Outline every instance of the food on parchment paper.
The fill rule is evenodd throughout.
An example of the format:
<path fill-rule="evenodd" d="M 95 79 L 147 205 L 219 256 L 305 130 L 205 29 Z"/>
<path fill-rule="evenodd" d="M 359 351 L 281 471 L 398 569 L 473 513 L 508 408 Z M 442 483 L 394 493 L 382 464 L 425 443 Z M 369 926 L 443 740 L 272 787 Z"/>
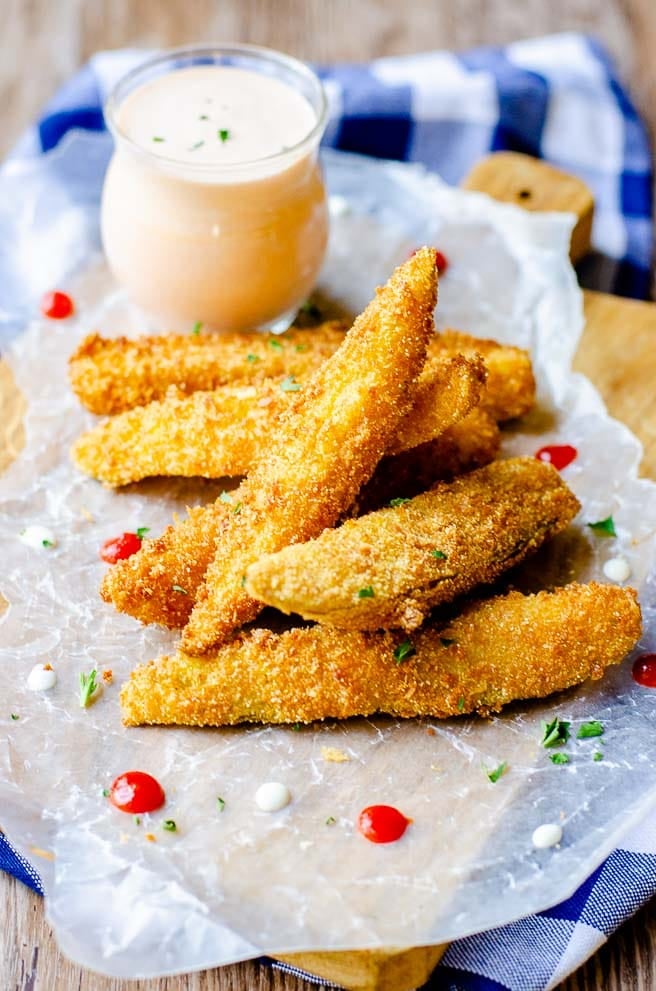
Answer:
<path fill-rule="evenodd" d="M 554 467 L 529 457 L 494 462 L 405 502 L 350 520 L 310 541 L 288 546 L 275 553 L 262 555 L 246 572 L 246 590 L 256 599 L 289 614 L 293 613 L 320 623 L 352 630 L 402 629 L 411 631 L 420 625 L 434 606 L 450 602 L 478 585 L 491 582 L 565 528 L 581 507 Z"/>
<path fill-rule="evenodd" d="M 517 592 L 471 604 L 449 622 L 425 625 L 410 639 L 388 632 L 341 631 L 323 626 L 293 629 L 279 634 L 261 628 L 243 633 L 211 655 L 193 657 L 180 652 L 136 668 L 120 696 L 125 724 L 230 725 L 245 722 L 272 723 L 300 723 L 382 713 L 403 717 L 428 716 L 438 718 L 473 712 L 484 714 L 498 711 L 512 700 L 539 698 L 602 675 L 606 667 L 622 662 L 641 634 L 640 610 L 633 589 L 591 583 L 525 596 Z"/>

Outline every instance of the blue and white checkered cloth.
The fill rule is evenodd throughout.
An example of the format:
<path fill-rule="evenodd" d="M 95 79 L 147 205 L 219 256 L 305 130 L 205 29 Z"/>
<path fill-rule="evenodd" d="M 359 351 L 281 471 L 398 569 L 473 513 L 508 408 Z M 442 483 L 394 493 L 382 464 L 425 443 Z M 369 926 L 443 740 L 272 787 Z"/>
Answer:
<path fill-rule="evenodd" d="M 321 68 L 332 110 L 324 144 L 359 153 L 422 163 L 456 184 L 479 158 L 493 150 L 510 149 L 532 154 L 584 179 L 594 192 L 596 208 L 593 242 L 602 262 L 584 264 L 583 279 L 595 278 L 594 288 L 642 298 L 648 296 L 652 249 L 652 166 L 646 131 L 604 50 L 593 40 L 571 33 L 456 55 L 444 52 L 381 59 L 369 64 Z M 631 833 L 570 899 L 549 910 L 493 931 L 452 942 L 428 986 L 436 991 L 542 991 L 553 988 L 601 946 L 608 936 L 656 891 L 656 815 Z M 97 54 L 54 98 L 37 124 L 19 142 L 9 159 L 14 161 L 46 154 L 72 129 L 104 130 L 102 105 L 114 81 L 145 57 L 143 52 L 119 51 Z M 16 853 L 0 833 L 0 867 L 42 894 L 38 873 Z"/>

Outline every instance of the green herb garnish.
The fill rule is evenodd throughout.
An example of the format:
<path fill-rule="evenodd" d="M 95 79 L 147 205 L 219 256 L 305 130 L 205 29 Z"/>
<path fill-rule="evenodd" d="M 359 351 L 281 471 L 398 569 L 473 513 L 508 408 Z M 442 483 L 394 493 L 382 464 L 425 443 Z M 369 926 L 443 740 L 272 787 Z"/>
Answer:
<path fill-rule="evenodd" d="M 602 736 L 604 732 L 604 727 L 599 721 L 593 720 L 582 724 L 578 731 L 576 738 L 579 739 L 584 739 Z"/>
<path fill-rule="evenodd" d="M 549 758 L 553 764 L 560 765 L 569 763 L 570 758 L 567 754 L 562 752 L 560 752 L 549 755 Z"/>
<path fill-rule="evenodd" d="M 102 791 L 102 795 L 106 798 L 110 796 L 110 790 L 106 788 L 105 787 Z"/>
<path fill-rule="evenodd" d="M 171 585 L 171 590 L 178 593 L 185 595 L 188 595 L 188 591 L 179 585 L 175 584 Z"/>
<path fill-rule="evenodd" d="M 219 500 L 223 503 L 232 504 L 232 497 L 229 492 L 224 490 L 220 493 Z"/>
<path fill-rule="evenodd" d="M 133 816 L 135 825 L 139 826 L 141 823 L 141 818 L 138 816 Z"/>
<path fill-rule="evenodd" d="M 228 129 L 219 129 L 217 134 L 222 143 L 224 143 L 230 138 L 230 133 Z"/>
<path fill-rule="evenodd" d="M 297 722 L 297 723 L 291 725 L 291 729 L 296 732 L 300 732 L 302 728 L 301 724 Z"/>
<path fill-rule="evenodd" d="M 322 315 L 320 308 L 315 303 L 310 300 L 308 300 L 301 306 L 299 312 L 303 313 L 315 319 L 320 319 Z"/>
<path fill-rule="evenodd" d="M 389 506 L 395 508 L 404 504 L 410 501 L 410 498 L 404 497 L 395 497 L 389 501 Z"/>
<path fill-rule="evenodd" d="M 152 141 L 158 143 L 163 143 L 165 140 L 165 138 L 160 136 L 153 136 Z"/>
<path fill-rule="evenodd" d="M 357 597 L 360 599 L 371 598 L 376 597 L 372 586 L 368 586 L 358 590 Z"/>
<path fill-rule="evenodd" d="M 205 144 L 204 140 L 199 140 L 191 146 L 190 146 L 188 150 L 192 151 L 196 150 Z"/>
<path fill-rule="evenodd" d="M 246 583 L 246 575 L 244 574 L 241 579 L 241 583 L 240 583 L 242 588 L 245 587 Z"/>
<path fill-rule="evenodd" d="M 268 344 L 275 350 L 283 350 L 283 344 L 279 340 L 275 338 L 270 338 Z"/>
<path fill-rule="evenodd" d="M 166 831 L 174 832 L 177 830 L 177 826 L 174 820 L 168 819 L 163 821 L 162 828 Z"/>
<path fill-rule="evenodd" d="M 465 707 L 465 701 L 464 697 L 460 697 L 458 700 L 457 704 L 457 708 L 459 712 L 463 712 Z"/>
<path fill-rule="evenodd" d="M 411 656 L 415 653 L 415 648 L 410 640 L 405 640 L 393 650 L 393 656 L 396 663 L 400 664 L 407 658 Z"/>
<path fill-rule="evenodd" d="M 200 335 L 203 325 L 201 321 L 196 321 L 192 329 L 191 333 L 196 336 Z"/>
<path fill-rule="evenodd" d="M 307 346 L 308 345 L 300 343 L 302 344 L 296 344 L 295 347 L 295 351 L 298 352 L 303 352 L 307 350 Z"/>
<path fill-rule="evenodd" d="M 570 722 L 561 721 L 557 716 L 553 721 L 549 723 L 542 721 L 541 726 L 543 732 L 542 745 L 547 748 L 564 745 L 569 739 L 570 735 L 569 729 Z"/>
<path fill-rule="evenodd" d="M 217 804 L 217 807 L 219 812 L 223 812 L 225 808 L 226 804 L 225 800 L 222 797 L 218 796 L 216 800 Z"/>
<path fill-rule="evenodd" d="M 593 755 L 593 760 L 596 762 L 602 761 L 604 759 L 604 755 L 601 751 L 596 751 Z"/>
<path fill-rule="evenodd" d="M 444 637 L 440 637 L 440 641 L 443 647 L 448 647 L 458 642 L 454 639 L 452 639 Z"/>
<path fill-rule="evenodd" d="M 210 120 L 209 119 L 208 115 L 204 115 L 204 114 L 199 116 L 199 120 L 204 121 Z"/>
<path fill-rule="evenodd" d="M 11 720 L 13 721 L 17 721 L 21 718 L 20 717 L 18 714 L 12 713 L 10 715 Z"/>
<path fill-rule="evenodd" d="M 136 531 L 136 536 L 141 540 L 143 540 L 146 534 L 149 532 L 150 528 L 148 527 L 139 527 Z"/>
<path fill-rule="evenodd" d="M 79 677 L 80 699 L 80 707 L 86 708 L 90 705 L 92 697 L 98 686 L 96 680 L 98 671 L 94 668 L 88 675 L 81 671 Z"/>
<path fill-rule="evenodd" d="M 440 559 L 446 559 L 447 555 L 443 552 L 439 550 L 431 550 L 430 553 L 433 557 L 439 560 Z"/>
<path fill-rule="evenodd" d="M 233 515 L 237 515 L 241 513 L 242 506 L 242 502 L 240 501 L 235 504 L 235 505 L 233 509 Z"/>
<path fill-rule="evenodd" d="M 255 363 L 260 360 L 260 356 L 253 354 L 248 354 L 247 356 L 247 360 L 250 364 Z"/>
<path fill-rule="evenodd" d="M 46 538 L 42 540 L 42 546 L 45 548 L 50 548 L 54 546 L 55 546 L 54 542 Z"/>
<path fill-rule="evenodd" d="M 280 389 L 284 392 L 292 392 L 299 391 L 301 388 L 300 384 L 297 383 L 294 375 L 288 375 L 281 381 L 280 385 Z"/>
<path fill-rule="evenodd" d="M 335 817 L 331 815 L 325 820 L 325 824 L 329 826 L 335 825 L 336 821 L 337 821 Z"/>
<path fill-rule="evenodd" d="M 605 519 L 600 521 L 586 524 L 587 526 L 600 536 L 610 536 L 615 537 L 617 536 L 613 518 L 614 517 L 610 516 Z"/>
<path fill-rule="evenodd" d="M 491 770 L 485 769 L 488 778 L 491 783 L 496 783 L 504 773 L 507 768 L 507 762 L 504 761 L 495 768 Z"/>

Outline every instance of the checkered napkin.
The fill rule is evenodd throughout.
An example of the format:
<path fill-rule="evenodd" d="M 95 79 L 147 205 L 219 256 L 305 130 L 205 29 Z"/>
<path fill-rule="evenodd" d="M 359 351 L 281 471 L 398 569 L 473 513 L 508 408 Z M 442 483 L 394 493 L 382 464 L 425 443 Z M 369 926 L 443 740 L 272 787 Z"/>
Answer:
<path fill-rule="evenodd" d="M 456 184 L 478 159 L 492 150 L 511 149 L 535 155 L 581 177 L 594 191 L 596 209 L 593 242 L 598 258 L 586 261 L 582 278 L 597 289 L 646 298 L 649 287 L 652 245 L 651 159 L 645 129 L 603 49 L 594 40 L 578 35 L 566 34 L 455 55 L 443 52 L 381 59 L 369 64 L 320 68 L 330 98 L 331 114 L 324 144 L 364 154 L 420 162 Z M 619 925 L 656 892 L 656 814 L 633 831 L 570 898 L 554 908 L 506 926 L 452 943 L 428 986 L 436 991 L 543 991 L 554 987 L 594 952 Z M 54 148 L 71 129 L 105 130 L 101 107 L 111 85 L 144 57 L 144 52 L 118 51 L 96 55 L 55 97 L 38 123 L 20 140 L 9 159 L 17 160 L 41 156 Z M 43 894 L 40 876 L 0 835 L 0 867 Z"/>

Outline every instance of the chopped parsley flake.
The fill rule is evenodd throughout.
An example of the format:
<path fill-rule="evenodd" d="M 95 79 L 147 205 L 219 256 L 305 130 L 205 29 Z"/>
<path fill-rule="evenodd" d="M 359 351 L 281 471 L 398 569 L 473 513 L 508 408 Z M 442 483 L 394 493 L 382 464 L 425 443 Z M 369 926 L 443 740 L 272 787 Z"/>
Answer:
<path fill-rule="evenodd" d="M 300 384 L 297 383 L 293 375 L 288 375 L 281 381 L 280 385 L 280 389 L 284 392 L 292 392 L 299 391 L 301 388 Z"/>
<path fill-rule="evenodd" d="M 138 816 L 134 816 L 134 821 L 135 825 L 139 826 L 141 823 L 141 818 Z"/>
<path fill-rule="evenodd" d="M 98 686 L 96 680 L 98 671 L 94 668 L 88 675 L 83 672 L 80 673 L 79 678 L 80 700 L 80 707 L 85 708 L 89 706 L 92 698 Z"/>
<path fill-rule="evenodd" d="M 588 523 L 587 526 L 600 536 L 609 536 L 616 537 L 617 535 L 614 523 L 613 517 L 609 516 L 603 520 L 596 522 Z"/>
<path fill-rule="evenodd" d="M 232 497 L 230 493 L 224 490 L 220 493 L 219 500 L 223 503 L 232 504 Z"/>
<path fill-rule="evenodd" d="M 177 826 L 174 820 L 168 819 L 163 821 L 162 828 L 166 831 L 173 832 L 177 831 Z"/>
<path fill-rule="evenodd" d="M 550 724 L 542 720 L 541 727 L 543 732 L 542 745 L 546 748 L 561 746 L 565 744 L 569 739 L 570 735 L 570 722 L 562 721 L 557 717 Z"/>
<path fill-rule="evenodd" d="M 224 143 L 230 138 L 230 131 L 227 129 L 219 129 L 217 134 L 221 142 Z"/>
<path fill-rule="evenodd" d="M 225 808 L 226 804 L 225 800 L 222 797 L 218 796 L 216 800 L 217 804 L 217 808 L 219 812 L 223 812 Z"/>
<path fill-rule="evenodd" d="M 570 762 L 570 757 L 566 753 L 558 752 L 553 754 L 549 755 L 549 758 L 553 764 L 560 765 L 566 764 Z"/>
<path fill-rule="evenodd" d="M 165 138 L 160 136 L 153 136 L 152 141 L 157 143 L 161 143 L 165 142 Z"/>
<path fill-rule="evenodd" d="M 412 500 L 406 497 L 395 497 L 389 501 L 389 506 L 395 508 L 404 504 Z"/>
<path fill-rule="evenodd" d="M 10 715 L 11 720 L 13 721 L 17 721 L 21 718 L 20 717 L 18 714 L 12 713 Z"/>
<path fill-rule="evenodd" d="M 447 555 L 443 552 L 439 550 L 430 550 L 430 555 L 439 560 L 447 558 Z"/>
<path fill-rule="evenodd" d="M 376 597 L 372 586 L 368 586 L 358 590 L 357 597 L 360 599 L 371 598 Z"/>
<path fill-rule="evenodd" d="M 300 732 L 302 728 L 300 723 L 296 722 L 298 723 L 292 724 L 291 729 L 296 732 Z"/>
<path fill-rule="evenodd" d="M 255 363 L 260 360 L 260 356 L 253 354 L 248 354 L 246 359 L 250 364 Z"/>
<path fill-rule="evenodd" d="M 105 787 L 102 791 L 102 795 L 106 798 L 110 796 L 110 790 L 106 788 Z"/>
<path fill-rule="evenodd" d="M 136 536 L 141 540 L 143 540 L 146 534 L 150 531 L 150 527 L 139 527 L 136 531 Z"/>
<path fill-rule="evenodd" d="M 604 755 L 601 751 L 596 751 L 593 755 L 593 760 L 596 762 L 602 761 L 604 759 Z"/>
<path fill-rule="evenodd" d="M 295 351 L 298 352 L 303 352 L 307 350 L 307 345 L 302 343 L 295 345 Z"/>
<path fill-rule="evenodd" d="M 210 120 L 209 119 L 208 115 L 204 114 L 199 116 L 199 120 L 204 121 Z"/>
<path fill-rule="evenodd" d="M 393 655 L 394 659 L 397 664 L 401 664 L 406 659 L 415 653 L 415 648 L 410 640 L 405 640 L 395 648 Z"/>
<path fill-rule="evenodd" d="M 189 147 L 188 151 L 194 151 L 204 145 L 204 140 L 200 140 L 195 143 Z"/>
<path fill-rule="evenodd" d="M 283 349 L 283 345 L 280 341 L 275 338 L 270 338 L 269 343 L 270 347 L 274 349 L 279 351 Z"/>
<path fill-rule="evenodd" d="M 335 817 L 331 815 L 325 820 L 325 824 L 329 826 L 336 824 L 336 820 L 337 821 Z"/>
<path fill-rule="evenodd" d="M 445 637 L 440 637 L 440 641 L 443 647 L 448 647 L 458 642 L 454 639 L 452 639 Z"/>
<path fill-rule="evenodd" d="M 178 593 L 185 595 L 188 595 L 188 591 L 179 585 L 175 584 L 171 585 L 171 590 Z"/>
<path fill-rule="evenodd" d="M 584 739 L 602 736 L 604 732 L 604 727 L 599 721 L 593 720 L 582 724 L 577 733 L 577 739 Z"/>
<path fill-rule="evenodd" d="M 464 697 L 460 697 L 458 700 L 457 704 L 457 708 L 459 712 L 463 712 L 465 707 L 465 701 Z"/>
<path fill-rule="evenodd" d="M 300 308 L 300 312 L 309 316 L 315 319 L 320 319 L 322 315 L 320 308 L 315 303 L 308 299 Z"/>
<path fill-rule="evenodd" d="M 241 513 L 242 506 L 242 502 L 240 501 L 235 504 L 235 505 L 233 509 L 233 515 L 237 515 Z"/>
<path fill-rule="evenodd" d="M 501 777 L 505 772 L 507 768 L 507 762 L 504 761 L 495 768 L 491 770 L 485 769 L 488 778 L 491 783 L 496 783 Z"/>
<path fill-rule="evenodd" d="M 200 334 L 203 325 L 201 321 L 196 321 L 196 322 L 193 327 L 191 333 L 195 336 L 201 335 Z"/>
<path fill-rule="evenodd" d="M 242 588 L 245 587 L 246 583 L 246 575 L 244 574 L 241 579 L 241 586 Z"/>
<path fill-rule="evenodd" d="M 50 548 L 55 546 L 54 542 L 48 539 L 43 539 L 42 542 L 42 546 L 45 548 Z"/>

